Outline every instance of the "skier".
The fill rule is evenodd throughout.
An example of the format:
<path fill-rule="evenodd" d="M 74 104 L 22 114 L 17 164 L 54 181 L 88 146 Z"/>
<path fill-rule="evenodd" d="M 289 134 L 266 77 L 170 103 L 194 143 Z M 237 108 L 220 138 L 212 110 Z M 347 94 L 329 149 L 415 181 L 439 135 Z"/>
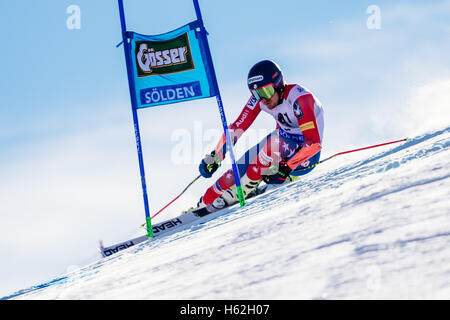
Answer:
<path fill-rule="evenodd" d="M 268 60 L 263 60 L 254 65 L 249 72 L 247 81 L 251 96 L 237 119 L 229 127 L 231 141 L 235 144 L 239 138 L 251 125 L 262 110 L 273 116 L 276 122 L 276 129 L 259 143 L 248 151 L 237 163 L 242 187 L 246 196 L 255 191 L 261 181 L 271 184 L 280 184 L 297 176 L 303 175 L 311 171 L 319 160 L 323 134 L 324 123 L 323 110 L 321 104 L 309 90 L 297 84 L 287 84 L 284 80 L 282 71 L 275 62 Z M 226 172 L 208 189 L 199 201 L 198 208 L 205 207 L 210 213 L 238 201 L 235 188 L 235 181 L 232 168 Z M 210 178 L 219 167 L 226 154 L 226 140 L 224 134 L 214 151 L 204 157 L 199 166 L 199 171 L 203 177 Z"/>

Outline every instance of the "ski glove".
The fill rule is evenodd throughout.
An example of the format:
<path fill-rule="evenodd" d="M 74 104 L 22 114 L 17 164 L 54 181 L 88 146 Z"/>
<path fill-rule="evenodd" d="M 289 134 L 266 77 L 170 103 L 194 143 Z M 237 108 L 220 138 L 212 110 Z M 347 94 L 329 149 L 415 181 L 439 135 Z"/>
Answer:
<path fill-rule="evenodd" d="M 199 171 L 202 176 L 206 178 L 210 178 L 213 174 L 220 166 L 221 164 L 219 156 L 218 155 L 217 156 L 215 151 L 212 151 L 211 154 L 205 156 L 205 157 L 201 162 L 199 166 Z"/>
<path fill-rule="evenodd" d="M 263 181 L 268 184 L 280 184 L 284 183 L 289 176 L 292 171 L 292 170 L 285 161 L 283 161 L 279 163 L 279 168 L 277 173 L 272 175 L 263 175 Z"/>

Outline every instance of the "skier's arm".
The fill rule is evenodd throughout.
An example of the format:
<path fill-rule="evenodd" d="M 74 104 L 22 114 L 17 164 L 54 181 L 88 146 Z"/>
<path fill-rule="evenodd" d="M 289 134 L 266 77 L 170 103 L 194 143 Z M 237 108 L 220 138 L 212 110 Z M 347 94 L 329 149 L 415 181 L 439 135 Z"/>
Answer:
<path fill-rule="evenodd" d="M 238 118 L 229 127 L 229 132 L 231 140 L 234 145 L 242 134 L 247 130 L 257 117 L 261 110 L 258 101 L 252 96 L 244 107 Z M 213 151 L 203 159 L 199 166 L 199 170 L 201 175 L 206 178 L 210 178 L 219 167 L 221 162 L 225 157 L 226 151 L 227 151 L 225 134 L 223 134 L 214 151 Z"/>
<path fill-rule="evenodd" d="M 297 116 L 299 126 L 305 139 L 301 149 L 288 161 L 289 168 L 293 169 L 316 154 L 321 150 L 321 139 L 316 119 L 314 107 L 315 104 L 314 97 L 310 94 L 299 97 L 295 103 L 298 103 L 300 110 L 299 114 Z"/>
<path fill-rule="evenodd" d="M 259 103 L 256 99 L 252 96 L 246 104 L 238 117 L 229 127 L 229 133 L 233 146 L 242 135 L 252 124 L 255 120 L 261 111 Z M 215 153 L 219 156 L 222 161 L 225 157 L 225 154 L 227 150 L 225 134 L 223 134 L 217 145 L 215 149 Z"/>

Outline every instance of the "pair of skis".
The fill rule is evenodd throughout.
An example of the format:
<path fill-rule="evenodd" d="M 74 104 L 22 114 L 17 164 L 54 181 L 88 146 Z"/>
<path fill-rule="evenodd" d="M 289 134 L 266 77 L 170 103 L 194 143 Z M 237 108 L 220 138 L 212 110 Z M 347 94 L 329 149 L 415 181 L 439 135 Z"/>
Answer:
<path fill-rule="evenodd" d="M 225 213 L 227 209 L 232 208 L 240 202 L 238 200 L 234 203 L 226 206 L 214 212 L 209 212 L 206 207 L 190 210 L 186 213 L 184 213 L 175 218 L 167 220 L 152 226 L 153 237 L 158 239 L 162 237 L 185 229 L 191 226 L 200 224 L 211 220 Z M 107 247 L 100 246 L 100 250 L 103 257 L 108 257 L 114 254 L 151 239 L 146 236 L 148 235 L 144 235 Z M 267 189 L 267 185 L 264 185 L 256 190 L 256 192 L 251 194 L 247 199 L 251 198 L 257 195 L 263 194 Z M 171 202 L 179 198 L 181 194 Z M 158 213 L 168 206 L 168 205 L 158 212 Z"/>

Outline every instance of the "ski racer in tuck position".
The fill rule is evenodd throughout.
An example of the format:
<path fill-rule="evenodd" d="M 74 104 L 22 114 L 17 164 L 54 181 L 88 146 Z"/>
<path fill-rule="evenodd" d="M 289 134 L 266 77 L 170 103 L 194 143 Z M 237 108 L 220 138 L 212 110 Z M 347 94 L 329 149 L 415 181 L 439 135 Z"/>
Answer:
<path fill-rule="evenodd" d="M 323 135 L 324 121 L 323 110 L 320 102 L 309 90 L 297 84 L 287 84 L 284 80 L 282 71 L 275 62 L 268 60 L 257 62 L 250 70 L 248 76 L 248 86 L 251 96 L 236 121 L 229 126 L 231 141 L 235 144 L 240 137 L 252 124 L 262 110 L 273 116 L 276 122 L 276 129 L 259 143 L 248 151 L 237 162 L 242 188 L 246 197 L 255 191 L 262 180 L 267 184 L 280 184 L 311 171 L 314 167 L 307 168 L 319 161 Z M 239 201 L 234 187 L 235 181 L 232 169 L 226 172 L 210 187 L 206 191 L 199 201 L 198 208 L 206 207 L 208 212 L 212 212 Z M 220 166 L 221 161 L 225 158 L 226 148 L 226 140 L 223 134 L 214 151 L 204 157 L 199 166 L 199 171 L 203 177 L 210 178 Z"/>

